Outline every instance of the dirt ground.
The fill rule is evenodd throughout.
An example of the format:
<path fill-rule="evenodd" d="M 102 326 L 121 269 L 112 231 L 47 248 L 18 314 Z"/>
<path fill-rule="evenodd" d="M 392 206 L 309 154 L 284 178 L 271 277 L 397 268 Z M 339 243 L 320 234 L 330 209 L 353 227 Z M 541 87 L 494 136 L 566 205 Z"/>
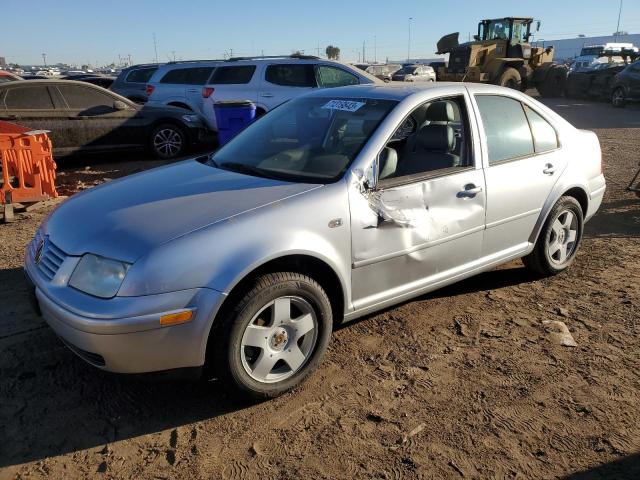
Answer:
<path fill-rule="evenodd" d="M 332 478 L 544 478 L 565 477 L 575 479 L 640 478 L 640 307 L 640 198 L 624 190 L 640 158 L 640 127 L 640 109 L 612 110 L 608 105 L 553 103 L 553 107 L 583 128 L 595 128 L 602 144 L 608 188 L 600 213 L 587 225 L 584 243 L 573 268 L 556 278 L 538 279 L 526 272 L 518 261 L 336 330 L 324 365 L 301 388 L 278 399 L 260 404 L 239 403 L 215 385 L 125 377 L 103 373 L 77 359 L 30 310 L 22 282 L 22 251 L 47 211 L 28 213 L 12 224 L 0 227 L 0 478 L 147 478 L 151 479 Z M 122 164 L 101 163 L 86 169 L 81 164 L 60 172 L 61 192 L 66 194 L 128 172 L 153 166 L 155 161 Z M 574 348 L 554 344 L 542 324 L 546 320 L 560 320 L 568 326 L 578 345 Z"/>

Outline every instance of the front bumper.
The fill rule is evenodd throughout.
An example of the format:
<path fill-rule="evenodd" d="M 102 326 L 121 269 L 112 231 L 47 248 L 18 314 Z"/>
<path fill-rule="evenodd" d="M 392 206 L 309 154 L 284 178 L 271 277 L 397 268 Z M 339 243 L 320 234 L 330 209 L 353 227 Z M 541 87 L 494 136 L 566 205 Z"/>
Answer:
<path fill-rule="evenodd" d="M 138 297 L 117 297 L 108 300 L 98 299 L 76 291 L 70 287 L 55 284 L 57 277 L 50 282 L 40 274 L 30 255 L 26 256 L 25 273 L 43 318 L 70 349 L 87 362 L 104 370 L 121 373 L 143 373 L 191 367 L 199 367 L 204 364 L 208 337 L 212 322 L 226 295 L 212 289 L 202 288 Z M 190 308 L 194 313 L 193 318 L 185 323 L 169 326 L 160 326 L 160 316 Z M 75 300 L 76 305 L 71 305 L 70 300 Z"/>

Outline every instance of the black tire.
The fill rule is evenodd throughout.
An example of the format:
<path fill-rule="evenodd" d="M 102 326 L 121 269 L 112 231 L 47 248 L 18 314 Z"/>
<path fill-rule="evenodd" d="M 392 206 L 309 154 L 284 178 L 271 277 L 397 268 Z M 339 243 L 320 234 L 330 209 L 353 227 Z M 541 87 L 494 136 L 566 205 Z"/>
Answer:
<path fill-rule="evenodd" d="M 546 276 L 550 276 L 555 275 L 567 269 L 574 261 L 582 239 L 584 223 L 582 208 L 578 201 L 574 198 L 569 196 L 562 196 L 551 210 L 539 235 L 533 251 L 522 259 L 525 266 L 536 273 Z M 553 227 L 556 220 L 561 220 L 565 212 L 570 212 L 574 215 L 576 235 L 574 243 L 571 247 L 567 246 L 568 252 L 564 261 L 559 261 L 561 258 L 554 258 L 549 252 L 550 248 L 550 244 L 556 234 Z M 561 239 L 569 238 L 568 232 L 564 232 Z"/>
<path fill-rule="evenodd" d="M 624 108 L 626 105 L 626 94 L 623 87 L 618 87 L 613 90 L 611 97 L 611 103 L 613 107 L 618 108 Z"/>
<path fill-rule="evenodd" d="M 152 130 L 149 141 L 149 147 L 154 156 L 161 159 L 172 159 L 178 157 L 186 151 L 187 143 L 187 137 L 182 128 L 172 123 L 165 123 L 157 126 Z"/>
<path fill-rule="evenodd" d="M 209 341 L 206 373 L 208 377 L 215 376 L 234 391 L 258 399 L 265 399 L 277 397 L 301 384 L 320 364 L 330 341 L 333 324 L 331 305 L 328 296 L 319 284 L 310 277 L 298 273 L 286 272 L 278 272 L 264 275 L 256 279 L 230 310 L 216 319 Z M 293 340 L 298 346 L 305 341 L 306 335 L 300 338 L 288 337 L 282 340 L 280 352 L 271 349 L 272 345 L 271 340 L 278 337 L 266 331 L 269 338 L 260 352 L 251 352 L 255 347 L 243 345 L 243 338 L 250 325 L 255 326 L 256 316 L 260 317 L 270 303 L 287 298 L 301 299 L 312 308 L 315 315 L 315 324 L 316 332 L 308 331 L 316 338 L 303 363 L 295 370 L 283 362 L 279 368 L 291 369 L 290 376 L 278 381 L 260 381 L 252 376 L 251 367 L 247 359 L 251 355 L 255 356 L 254 367 L 262 357 L 272 353 L 277 356 L 289 351 L 289 342 Z M 281 360 L 278 360 L 268 372 L 275 372 Z M 274 306 L 272 321 L 276 318 Z M 266 328 L 271 329 L 273 325 L 266 324 Z"/>
<path fill-rule="evenodd" d="M 510 88 L 517 90 L 521 90 L 522 81 L 520 73 L 514 68 L 509 67 L 504 70 L 500 76 L 498 81 L 498 85 L 505 87 Z"/>
<path fill-rule="evenodd" d="M 545 98 L 552 98 L 561 97 L 564 93 L 567 80 L 567 76 L 568 72 L 567 68 L 561 65 L 555 65 L 549 69 L 545 79 L 541 82 L 537 84 L 537 88 L 541 96 Z"/>

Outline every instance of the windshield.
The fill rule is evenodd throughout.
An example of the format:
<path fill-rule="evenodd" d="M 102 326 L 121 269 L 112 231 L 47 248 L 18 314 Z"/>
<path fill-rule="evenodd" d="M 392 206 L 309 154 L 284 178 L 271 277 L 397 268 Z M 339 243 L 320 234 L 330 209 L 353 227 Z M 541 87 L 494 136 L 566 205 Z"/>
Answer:
<path fill-rule="evenodd" d="M 510 34 L 510 22 L 504 18 L 500 20 L 494 20 L 484 27 L 486 34 L 483 40 L 509 40 L 511 35 Z"/>
<path fill-rule="evenodd" d="M 406 66 L 408 67 L 403 67 L 399 73 L 408 74 L 414 74 L 418 67 L 412 66 Z"/>
<path fill-rule="evenodd" d="M 209 159 L 209 164 L 220 168 L 257 176 L 312 183 L 330 183 L 338 180 L 354 159 L 380 123 L 398 102 L 389 100 L 315 97 L 299 97 L 275 109 L 262 119 L 248 127 Z"/>

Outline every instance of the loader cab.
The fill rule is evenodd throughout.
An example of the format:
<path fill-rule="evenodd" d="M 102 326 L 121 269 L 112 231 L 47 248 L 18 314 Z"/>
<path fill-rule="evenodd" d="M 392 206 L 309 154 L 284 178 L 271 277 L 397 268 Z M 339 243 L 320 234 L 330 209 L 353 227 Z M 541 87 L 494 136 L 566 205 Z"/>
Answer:
<path fill-rule="evenodd" d="M 507 18 L 484 20 L 479 23 L 477 39 L 484 43 L 495 43 L 497 56 L 509 58 L 529 58 L 531 55 L 531 50 L 530 43 L 532 18 L 519 18 L 507 17 Z"/>

